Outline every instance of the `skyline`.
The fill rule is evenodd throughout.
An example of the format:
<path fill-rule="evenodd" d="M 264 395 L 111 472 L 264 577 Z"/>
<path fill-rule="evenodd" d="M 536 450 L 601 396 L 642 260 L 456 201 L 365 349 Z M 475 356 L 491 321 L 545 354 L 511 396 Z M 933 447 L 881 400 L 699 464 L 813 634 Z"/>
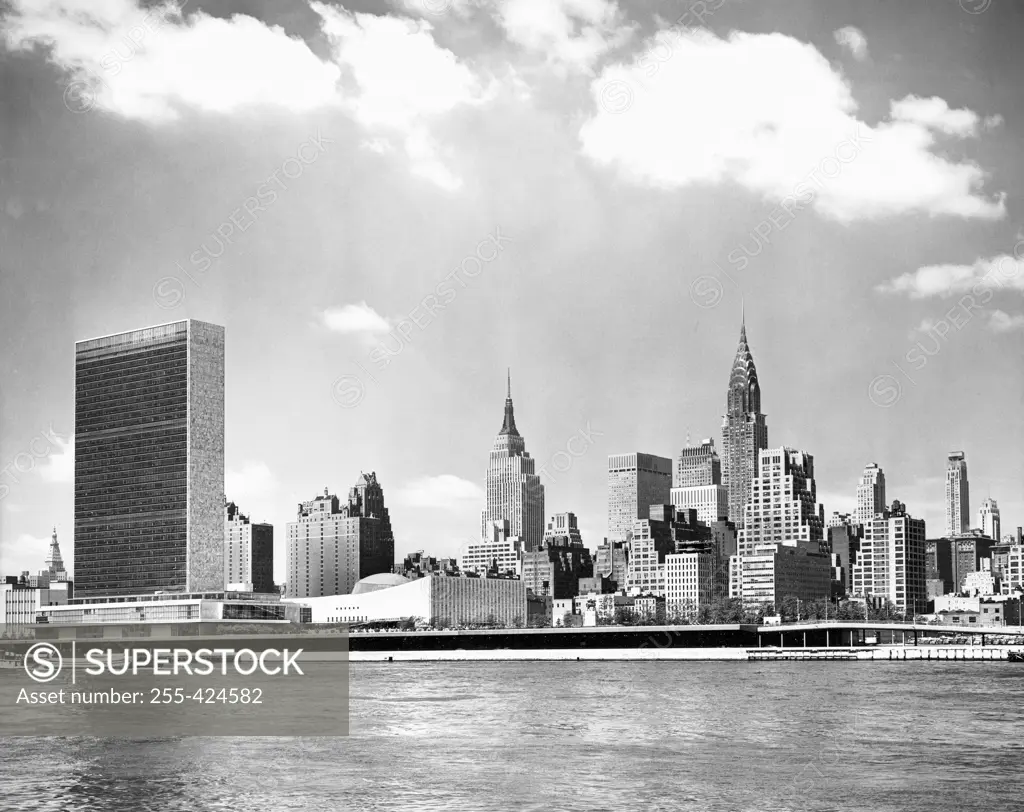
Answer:
<path fill-rule="evenodd" d="M 502 440 L 507 444 L 511 438 L 517 439 L 519 443 L 518 449 L 528 461 L 532 462 L 522 445 L 522 437 L 517 430 L 515 422 L 511 394 L 511 372 L 507 369 L 506 392 L 502 426 L 495 440 L 495 444 L 491 451 L 492 467 L 496 448 L 502 447 Z M 884 468 L 873 462 L 865 464 L 862 474 L 857 486 L 855 502 L 859 502 L 862 498 L 862 493 L 865 487 L 865 483 L 869 482 L 868 475 L 873 469 L 881 478 L 883 494 L 885 489 Z M 745 358 L 749 364 L 751 370 L 753 365 L 750 359 L 750 351 L 746 341 L 745 321 L 741 326 L 740 350 L 737 354 L 737 359 Z M 796 447 L 790 446 L 776 447 L 770 444 L 767 448 L 756 450 L 759 456 L 762 450 L 767 452 L 782 450 L 788 452 L 792 452 L 797 455 L 802 459 L 807 456 L 807 452 Z M 737 365 L 740 361 L 736 360 L 734 363 L 730 378 L 727 395 L 727 404 L 732 404 L 736 396 L 735 389 L 735 384 Z M 154 328 L 169 328 L 181 324 L 189 324 L 192 322 L 184 322 L 176 323 L 172 322 L 162 325 L 152 325 L 132 331 L 126 332 L 138 334 L 152 332 Z M 965 526 L 962 532 L 967 532 L 970 528 L 980 527 L 984 524 L 984 520 L 980 516 L 980 512 L 983 505 L 992 501 L 991 497 L 987 497 L 979 504 L 979 522 L 965 521 Z M 275 580 L 280 581 L 277 576 L 277 572 L 280 566 L 279 562 L 281 557 L 276 552 L 277 547 L 285 545 L 288 542 L 280 540 L 280 537 L 275 533 L 276 538 L 275 543 L 275 562 L 274 566 Z M 86 340 L 80 340 L 76 342 L 76 353 L 80 345 L 105 339 L 122 337 L 124 333 L 108 335 Z M 950 452 L 947 457 L 947 464 L 951 466 L 954 459 L 959 459 L 961 464 L 964 465 L 965 455 L 961 450 L 956 452 Z M 396 544 L 393 557 L 397 561 L 409 553 L 417 551 L 412 549 L 405 549 Z M 239 509 L 227 492 L 224 495 L 226 509 L 233 507 Z M 52 554 L 52 545 L 57 537 L 56 526 L 52 535 L 47 543 L 49 546 Z M 224 330 L 219 325 L 211 325 L 199 322 L 200 326 L 211 328 L 215 330 Z M 359 477 L 359 482 L 368 476 L 373 478 L 376 483 L 375 472 L 368 475 L 361 471 Z M 458 540 L 460 548 L 467 541 L 471 543 L 480 542 L 479 538 L 475 539 Z M 826 523 L 828 518 L 831 514 L 840 512 L 839 510 L 831 511 L 826 507 L 824 516 Z M 446 552 L 438 553 L 432 550 L 424 550 L 427 554 L 445 556 L 449 554 Z M 485 509 L 482 513 L 482 522 L 486 527 L 487 521 L 488 511 Z M 567 454 L 563 455 L 570 460 L 570 467 L 575 456 L 582 456 L 584 455 Z M 75 545 L 72 539 L 70 560 L 74 562 L 74 553 Z M 524 494 L 533 494 L 535 490 L 524 485 Z M 948 519 L 948 502 L 949 498 L 948 489 L 948 478 L 946 500 L 944 504 L 947 510 L 947 521 Z M 672 466 L 674 468 L 679 458 L 678 454 L 671 458 Z M 816 496 L 814 505 L 824 505 L 820 497 Z M 883 499 L 882 510 L 888 510 L 889 502 Z M 302 502 L 298 506 L 298 512 L 300 516 L 303 515 L 302 511 L 304 506 Z M 948 536 L 948 528 L 944 528 L 942 536 Z M 927 537 L 934 538 L 939 538 L 940 536 L 929 533 Z M 295 515 L 290 519 L 289 524 L 293 524 L 296 520 Z M 963 488 L 965 497 L 966 498 L 967 493 L 966 481 Z M 692 450 L 694 446 L 683 446 L 684 450 L 688 449 Z M 453 557 L 457 556 L 460 550 L 457 550 L 451 554 Z M 856 506 L 850 513 L 856 517 Z M 759 394 L 759 388 L 755 385 L 755 394 Z M 606 490 L 606 498 L 610 496 L 610 491 Z M 324 498 L 315 495 L 314 500 Z M 589 548 L 589 544 L 584 540 L 584 545 Z M 947 479 L 949 475 L 949 467 L 947 467 Z M 250 516 L 249 518 L 254 522 L 258 522 Z M 730 406 L 727 406 L 727 417 L 729 410 Z M 562 514 L 551 514 L 555 517 Z M 723 432 L 727 429 L 723 424 Z M 74 564 L 72 563 L 72 573 L 74 570 Z M 531 464 L 530 469 L 532 473 L 533 468 Z M 600 541 L 593 546 L 597 547 Z M 541 487 L 541 493 L 543 493 L 543 487 Z M 486 481 L 488 474 L 485 474 Z M 330 490 L 330 485 L 326 487 Z M 602 541 L 606 538 L 602 536 Z M 966 472 L 963 476 L 967 477 Z M 749 501 L 745 504 L 750 505 Z M 525 537 L 519 536 L 521 538 L 525 539 Z M 492 469 L 489 467 L 488 472 Z M 750 487 L 754 487 L 752 483 Z M 754 508 L 755 512 L 758 508 Z M 389 512 L 385 509 L 385 513 Z M 915 517 L 919 519 L 922 517 Z M 288 528 L 286 525 L 286 532 Z"/>
<path fill-rule="evenodd" d="M 74 19 L 51 25 L 23 1 L 4 18 L 0 62 L 9 90 L 0 129 L 0 232 L 7 344 L 0 368 L 0 557 L 5 573 L 39 569 L 53 524 L 71 542 L 71 451 L 74 341 L 189 317 L 226 326 L 227 497 L 255 521 L 270 521 L 280 538 L 298 503 L 376 470 L 392 517 L 398 555 L 417 549 L 448 556 L 478 533 L 488 449 L 498 428 L 502 368 L 515 369 L 519 423 L 546 490 L 545 516 L 572 511 L 591 550 L 605 536 L 607 456 L 636 450 L 675 459 L 687 436 L 720 438 L 742 300 L 773 446 L 810 452 L 826 516 L 855 508 L 857 481 L 869 461 L 885 469 L 889 499 L 898 499 L 938 537 L 944 524 L 945 457 L 963 449 L 970 463 L 972 527 L 986 495 L 999 501 L 1004 534 L 1024 522 L 1024 462 L 1006 451 L 1022 447 L 1021 309 L 1021 146 L 1024 63 L 1015 39 L 1024 10 L 1001 2 L 972 15 L 955 3 L 866 8 L 844 1 L 810 12 L 789 3 L 708 2 L 711 13 L 665 51 L 651 35 L 669 29 L 688 7 L 667 3 L 550 3 L 546 25 L 462 0 L 431 16 L 413 2 L 373 14 L 293 1 L 230 18 L 233 2 L 188 4 L 185 26 L 172 13 L 125 59 L 126 17 L 108 20 L 97 45 Z M 211 69 L 209 82 L 168 64 L 163 42 L 192 49 Z M 218 82 L 220 60 L 250 65 L 246 83 Z M 105 83 L 93 98 L 74 82 L 97 76 Z M 584 9 L 596 9 L 586 37 L 577 32 Z M 558 471 L 569 443 L 586 451 Z M 991 266 L 1006 272 L 972 293 Z M 733 154 L 714 159 L 726 132 Z"/>

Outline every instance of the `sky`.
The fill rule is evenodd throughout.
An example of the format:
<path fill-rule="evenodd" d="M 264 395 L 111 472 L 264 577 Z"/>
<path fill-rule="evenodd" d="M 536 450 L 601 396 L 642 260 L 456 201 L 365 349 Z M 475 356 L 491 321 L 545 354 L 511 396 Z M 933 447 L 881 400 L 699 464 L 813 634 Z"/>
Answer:
<path fill-rule="evenodd" d="M 517 424 L 543 476 L 547 515 L 572 510 L 591 549 L 606 535 L 606 457 L 635 450 L 674 458 L 688 439 L 719 438 L 742 307 L 761 386 L 770 447 L 789 446 L 811 453 L 824 512 L 851 511 L 863 465 L 881 464 L 893 499 L 927 522 L 929 538 L 943 534 L 945 456 L 956 449 L 967 453 L 973 525 L 984 497 L 998 500 L 1004 531 L 1024 523 L 1023 345 L 1024 341 L 1023 6 L 1004 0 L 804 1 L 778 0 L 398 0 L 358 4 L 275 0 L 143 3 L 133 0 L 5 0 L 0 6 L 0 319 L 0 572 L 42 569 L 52 526 L 73 569 L 74 344 L 77 340 L 191 317 L 226 327 L 226 492 L 252 519 L 275 524 L 277 581 L 285 580 L 283 538 L 298 503 L 327 489 L 342 496 L 362 472 L 376 471 L 390 510 L 399 560 L 414 549 L 449 556 L 478 535 L 488 451 L 500 426 L 509 367 Z"/>

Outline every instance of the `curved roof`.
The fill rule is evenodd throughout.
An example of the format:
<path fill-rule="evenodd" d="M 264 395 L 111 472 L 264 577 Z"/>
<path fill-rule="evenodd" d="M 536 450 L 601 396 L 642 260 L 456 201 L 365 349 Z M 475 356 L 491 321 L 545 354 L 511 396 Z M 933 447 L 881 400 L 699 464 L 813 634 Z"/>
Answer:
<path fill-rule="evenodd" d="M 411 581 L 404 576 L 394 573 L 380 573 L 371 575 L 357 581 L 352 590 L 352 595 L 367 593 L 400 585 Z"/>

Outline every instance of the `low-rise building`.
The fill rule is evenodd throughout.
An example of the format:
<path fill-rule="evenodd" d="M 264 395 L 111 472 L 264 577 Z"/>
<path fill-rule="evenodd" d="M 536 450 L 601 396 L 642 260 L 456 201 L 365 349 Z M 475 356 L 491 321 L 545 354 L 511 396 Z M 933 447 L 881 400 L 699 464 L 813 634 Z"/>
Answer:
<path fill-rule="evenodd" d="M 42 607 L 39 611 L 39 622 L 55 626 L 146 624 L 162 624 L 173 625 L 223 621 L 240 622 L 251 621 L 289 623 L 308 622 L 310 615 L 304 605 L 307 600 L 286 602 L 277 595 L 268 593 L 213 592 L 209 593 L 162 593 L 128 596 L 109 596 L 71 600 L 67 605 Z"/>
<path fill-rule="evenodd" d="M 357 583 L 351 594 L 301 599 L 301 603 L 311 607 L 311 622 L 360 624 L 387 623 L 414 620 L 445 627 L 487 623 L 507 627 L 524 625 L 527 617 L 526 586 L 521 580 L 472 577 L 445 577 L 434 575 L 412 580 L 393 573 L 366 577 Z"/>

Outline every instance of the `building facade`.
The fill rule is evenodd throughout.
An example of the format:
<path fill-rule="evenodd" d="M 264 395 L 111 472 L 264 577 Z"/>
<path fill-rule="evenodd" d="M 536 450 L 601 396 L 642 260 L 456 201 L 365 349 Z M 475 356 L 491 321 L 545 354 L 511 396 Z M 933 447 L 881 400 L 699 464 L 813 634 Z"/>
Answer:
<path fill-rule="evenodd" d="M 522 537 L 509 535 L 509 522 L 505 520 L 500 522 L 495 521 L 490 523 L 488 536 L 477 542 L 470 542 L 461 548 L 458 562 L 459 572 L 483 575 L 490 573 L 519 577 L 522 573 L 524 546 Z"/>
<path fill-rule="evenodd" d="M 1000 514 L 997 502 L 991 498 L 986 498 L 982 503 L 979 509 L 979 527 L 984 535 L 997 541 L 1001 539 L 1001 531 Z"/>
<path fill-rule="evenodd" d="M 616 591 L 625 589 L 627 579 L 629 552 L 626 542 L 606 540 L 597 548 L 594 558 L 594 576 L 604 578 L 614 582 Z"/>
<path fill-rule="evenodd" d="M 245 585 L 241 591 L 260 593 L 271 593 L 276 592 L 273 579 L 273 526 L 266 523 L 251 523 L 248 517 L 244 516 L 234 502 L 228 502 L 225 506 L 224 565 L 224 589 L 230 589 L 232 585 Z"/>
<path fill-rule="evenodd" d="M 224 328 L 193 319 L 76 342 L 75 417 L 74 553 L 77 591 L 81 597 L 136 593 L 215 590 L 223 587 L 224 413 Z"/>
<path fill-rule="evenodd" d="M 729 498 L 728 491 L 723 485 L 717 484 L 680 487 L 673 487 L 670 493 L 670 501 L 673 506 L 681 510 L 692 509 L 697 511 L 698 520 L 709 525 L 718 521 L 727 519 L 729 511 Z"/>
<path fill-rule="evenodd" d="M 720 485 L 722 481 L 721 466 L 720 459 L 715 449 L 714 440 L 710 438 L 702 440 L 698 446 L 687 446 L 682 449 L 676 461 L 673 476 L 672 487 L 676 488 L 702 486 Z"/>
<path fill-rule="evenodd" d="M 970 528 L 969 491 L 969 486 L 966 461 L 964 452 L 958 451 L 949 453 L 946 472 L 946 512 L 945 535 L 949 537 L 968 532 Z"/>
<path fill-rule="evenodd" d="M 636 520 L 646 518 L 651 504 L 669 504 L 672 483 L 673 465 L 670 459 L 654 455 L 636 452 L 627 454 L 609 455 L 608 463 L 608 539 L 616 541 L 626 540 Z"/>
<path fill-rule="evenodd" d="M 742 570 L 739 576 L 740 597 L 746 607 L 772 603 L 778 609 L 783 600 L 790 597 L 805 601 L 828 599 L 831 587 L 831 564 L 829 555 L 812 552 L 805 548 L 775 544 L 757 548 L 757 552 L 741 557 Z"/>
<path fill-rule="evenodd" d="M 857 504 L 854 514 L 854 523 L 865 524 L 887 508 L 885 478 L 884 471 L 875 463 L 873 462 L 865 466 L 862 476 L 857 488 Z"/>
<path fill-rule="evenodd" d="M 824 540 L 823 509 L 817 504 L 812 455 L 792 448 L 763 449 L 759 454 L 758 475 L 751 484 L 744 524 L 739 530 L 737 567 L 738 579 L 731 579 L 732 594 L 748 605 L 770 602 L 789 596 L 810 600 L 821 592 L 827 596 L 831 589 L 831 563 Z M 794 557 L 787 550 L 797 547 L 812 558 Z M 777 574 L 784 580 L 771 586 L 765 579 Z M 824 577 L 824 586 L 818 581 Z"/>
<path fill-rule="evenodd" d="M 572 511 L 553 515 L 548 523 L 543 538 L 543 542 L 553 541 L 557 543 L 563 543 L 573 546 L 583 546 L 583 542 L 576 515 Z"/>
<path fill-rule="evenodd" d="M 388 511 L 384 505 L 383 491 L 374 473 L 361 475 L 349 492 L 347 503 L 343 504 L 325 488 L 323 495 L 299 504 L 296 521 L 287 524 L 287 580 L 289 597 L 300 598 L 348 594 L 360 578 L 391 571 L 394 565 L 394 539 Z"/>
<path fill-rule="evenodd" d="M 758 546 L 780 543 L 789 546 L 803 546 L 813 552 L 819 552 L 824 533 L 823 509 L 817 504 L 813 456 L 805 452 L 786 447 L 760 451 L 759 475 L 751 484 L 749 500 L 745 510 L 743 526 L 739 529 L 739 550 L 741 555 L 752 554 Z"/>
<path fill-rule="evenodd" d="M 526 586 L 519 580 L 466 577 L 447 577 L 432 575 L 408 581 L 395 574 L 394 581 L 366 591 L 356 589 L 349 595 L 320 597 L 301 602 L 311 608 L 312 623 L 389 623 L 417 619 L 429 624 L 446 627 L 474 624 L 491 624 L 504 627 L 524 625 L 527 615 Z"/>
<path fill-rule="evenodd" d="M 486 539 L 491 534 L 490 525 L 495 522 L 508 521 L 509 535 L 522 538 L 526 550 L 538 548 L 544 535 L 545 490 L 535 470 L 535 462 L 526 450 L 525 441 L 516 426 L 509 378 L 502 426 L 490 451 L 486 476 L 486 507 L 481 516 L 481 538 Z"/>
<path fill-rule="evenodd" d="M 593 560 L 590 550 L 580 544 L 573 544 L 568 539 L 546 538 L 539 550 L 523 552 L 521 578 L 535 597 L 548 597 L 559 600 L 570 599 L 579 594 L 579 580 L 593 578 Z"/>
<path fill-rule="evenodd" d="M 740 339 L 730 376 L 726 410 L 722 426 L 722 482 L 729 494 L 729 519 L 741 527 L 745 520 L 745 508 L 749 500 L 751 482 L 759 475 L 759 452 L 767 447 L 767 430 L 765 417 L 761 412 L 761 396 L 755 364 L 747 340 L 744 321 L 741 326 Z"/>
<path fill-rule="evenodd" d="M 926 550 L 925 523 L 923 519 L 916 519 L 907 514 L 904 505 L 898 501 L 893 503 L 890 509 L 878 514 L 865 525 L 857 562 L 852 568 L 852 591 L 854 595 L 891 601 L 901 612 L 917 614 L 925 611 L 928 598 L 926 581 L 928 572 Z"/>
<path fill-rule="evenodd" d="M 669 622 L 681 619 L 695 619 L 698 612 L 702 607 L 710 604 L 714 597 L 716 558 L 715 552 L 709 547 L 666 555 L 665 562 L 664 593 L 666 604 L 666 612 Z"/>

